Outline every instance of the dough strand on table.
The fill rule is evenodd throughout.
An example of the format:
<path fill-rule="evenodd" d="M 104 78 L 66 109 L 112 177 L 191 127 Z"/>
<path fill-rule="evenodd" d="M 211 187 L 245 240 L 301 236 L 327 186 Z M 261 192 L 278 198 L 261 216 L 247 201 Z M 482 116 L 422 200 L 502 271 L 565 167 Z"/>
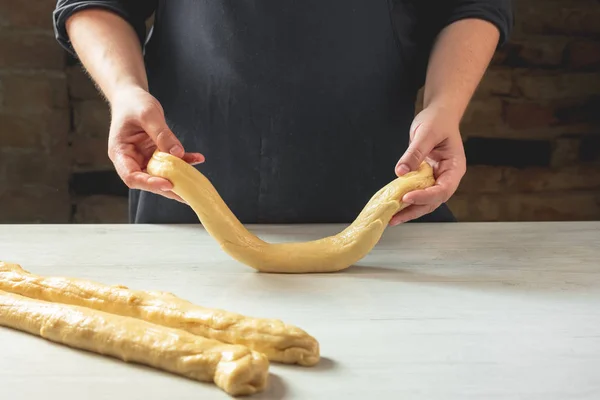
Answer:
<path fill-rule="evenodd" d="M 189 378 L 204 382 L 212 382 L 232 396 L 249 395 L 263 391 L 268 383 L 269 362 L 265 355 L 251 350 L 244 346 L 227 344 L 195 335 L 183 330 L 170 328 L 133 318 L 116 315 L 84 307 L 55 303 L 34 299 L 0 290 L 0 325 L 29 333 L 57 343 L 130 362 L 142 364 Z"/>
<path fill-rule="evenodd" d="M 261 272 L 280 273 L 318 273 L 339 271 L 347 268 L 367 255 L 378 242 L 392 217 L 398 212 L 408 206 L 400 200 L 408 192 L 429 187 L 435 183 L 432 167 L 424 161 L 417 170 L 396 178 L 376 192 L 369 200 L 354 221 L 338 234 L 307 242 L 267 243 L 246 229 L 225 203 L 213 185 L 198 169 L 179 158 L 164 152 L 156 151 L 148 162 L 147 169 L 149 174 L 167 179 L 173 184 L 173 192 L 180 196 L 193 210 L 206 230 L 232 258 Z"/>
<path fill-rule="evenodd" d="M 312 366 L 318 363 L 320 358 L 319 344 L 316 339 L 300 328 L 275 319 L 255 318 L 219 309 L 206 308 L 192 303 L 167 292 L 134 290 L 121 285 L 107 285 L 89 280 L 56 276 L 46 277 L 33 274 L 23 269 L 20 265 L 0 261 L 0 290 L 16 293 L 28 297 L 42 300 L 87 307 L 128 317 L 132 317 L 169 327 L 182 329 L 194 334 L 232 344 L 240 344 L 265 354 L 270 361 L 307 366 Z"/>

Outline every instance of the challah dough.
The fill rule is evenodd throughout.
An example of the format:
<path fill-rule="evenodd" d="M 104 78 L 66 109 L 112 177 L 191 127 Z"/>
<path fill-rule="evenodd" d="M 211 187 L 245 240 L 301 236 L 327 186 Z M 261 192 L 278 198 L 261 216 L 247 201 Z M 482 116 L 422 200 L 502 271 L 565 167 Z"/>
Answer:
<path fill-rule="evenodd" d="M 213 382 L 224 391 L 233 396 L 254 394 L 264 390 L 268 382 L 269 361 L 263 354 L 252 351 L 245 346 L 228 344 L 194 335 L 185 331 L 169 328 L 133 318 L 125 317 L 77 306 L 53 303 L 26 297 L 0 290 L 0 325 L 29 333 L 68 346 L 116 358 L 128 362 L 143 364 L 203 382 Z"/>
<path fill-rule="evenodd" d="M 265 354 L 271 361 L 308 366 L 316 365 L 319 360 L 319 343 L 304 330 L 275 319 L 254 318 L 222 310 L 202 307 L 180 298 L 170 293 L 155 291 L 136 291 L 120 285 L 111 286 L 87 280 L 55 276 L 45 277 L 32 274 L 17 264 L 0 262 L 0 290 L 14 293 L 36 299 L 86 307 L 127 317 L 132 317 L 173 328 L 183 329 L 193 334 L 217 340 L 226 343 L 244 345 L 254 350 Z"/>
<path fill-rule="evenodd" d="M 283 273 L 307 273 L 332 272 L 345 269 L 368 254 L 380 239 L 394 214 L 408 206 L 400 200 L 408 192 L 429 187 L 435 183 L 432 167 L 424 161 L 418 169 L 395 179 L 374 194 L 354 221 L 347 228 L 335 235 L 308 242 L 267 243 L 248 231 L 227 206 L 210 181 L 197 169 L 179 158 L 164 152 L 156 151 L 148 162 L 147 169 L 149 174 L 167 179 L 173 184 L 173 192 L 180 196 L 193 210 L 206 230 L 220 245 L 223 250 L 236 260 L 262 272 Z"/>

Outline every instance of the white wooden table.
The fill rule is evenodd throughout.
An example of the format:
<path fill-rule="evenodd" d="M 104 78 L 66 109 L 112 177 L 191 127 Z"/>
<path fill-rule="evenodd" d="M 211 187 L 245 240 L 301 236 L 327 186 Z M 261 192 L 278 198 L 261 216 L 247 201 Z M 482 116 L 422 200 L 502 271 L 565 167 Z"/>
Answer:
<path fill-rule="evenodd" d="M 339 273 L 316 275 L 264 275 L 230 259 L 200 226 L 66 225 L 0 225 L 0 259 L 20 264 L 36 274 L 81 277 L 148 290 L 167 290 L 204 306 L 222 308 L 254 316 L 278 318 L 303 328 L 320 340 L 323 359 L 319 367 L 309 368 L 271 364 L 270 387 L 254 399 L 424 399 L 429 400 L 508 399 L 531 400 L 600 399 L 600 222 L 542 223 L 409 224 L 387 229 L 379 245 L 357 265 Z M 8 400 L 35 399 L 55 400 L 82 399 L 228 399 L 226 394 L 213 385 L 200 383 L 159 371 L 57 345 L 34 336 L 0 327 L 0 398 Z M 343 227 L 335 226 L 252 226 L 248 227 L 268 241 L 308 240 L 334 233 Z"/>

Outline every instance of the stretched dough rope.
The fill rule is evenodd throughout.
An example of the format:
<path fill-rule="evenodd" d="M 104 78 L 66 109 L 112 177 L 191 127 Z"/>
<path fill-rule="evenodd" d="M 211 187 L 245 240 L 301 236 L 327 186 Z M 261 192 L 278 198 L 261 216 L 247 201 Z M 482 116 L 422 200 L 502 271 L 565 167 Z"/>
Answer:
<path fill-rule="evenodd" d="M 267 243 L 248 231 L 227 206 L 209 180 L 198 170 L 181 159 L 166 153 L 156 151 L 146 167 L 149 174 L 167 179 L 173 184 L 173 191 L 183 199 L 193 210 L 206 230 L 220 245 L 223 250 L 236 260 L 262 272 L 283 273 L 306 273 L 333 272 L 345 269 L 368 254 L 380 239 L 393 215 L 407 206 L 400 200 L 404 194 L 414 190 L 427 188 L 435 183 L 432 167 L 426 162 L 422 163 L 417 171 L 411 172 L 390 182 L 374 194 L 353 222 L 347 228 L 335 235 L 308 242 Z"/>
<path fill-rule="evenodd" d="M 29 298 L 12 293 L 0 291 L 0 325 L 29 333 L 57 343 L 130 362 L 142 364 L 204 382 L 213 382 L 224 391 L 233 396 L 250 395 L 263 391 L 268 383 L 269 362 L 263 354 L 252 351 L 244 346 L 227 344 L 194 335 L 182 330 L 173 329 L 132 318 L 125 317 L 77 306 L 58 304 Z"/>
<path fill-rule="evenodd" d="M 88 280 L 63 277 L 44 277 L 32 274 L 18 265 L 0 261 L 0 289 L 36 299 L 86 307 L 123 316 L 136 318 L 173 328 L 179 328 L 194 334 L 226 343 L 244 345 L 251 349 L 265 354 L 271 361 L 308 366 L 316 365 L 320 358 L 319 343 L 302 329 L 275 319 L 253 318 L 223 310 L 206 308 L 193 304 L 170 293 L 151 291 L 136 291 L 120 285 L 110 286 Z"/>

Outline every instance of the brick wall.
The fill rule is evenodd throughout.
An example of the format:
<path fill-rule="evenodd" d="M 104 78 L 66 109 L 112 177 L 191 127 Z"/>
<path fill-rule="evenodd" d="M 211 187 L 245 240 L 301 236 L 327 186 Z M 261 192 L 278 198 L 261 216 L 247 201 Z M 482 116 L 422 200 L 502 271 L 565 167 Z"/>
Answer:
<path fill-rule="evenodd" d="M 466 114 L 461 128 L 467 156 L 468 170 L 458 190 L 449 203 L 453 210 L 462 221 L 588 220 L 600 220 L 600 3 L 596 0 L 537 0 L 514 0 L 516 25 L 509 44 L 498 51 Z"/>
<path fill-rule="evenodd" d="M 596 0 L 520 0 L 514 2 L 516 9 L 516 26 L 510 43 L 497 53 L 465 116 L 462 127 L 469 167 L 467 174 L 450 205 L 462 221 L 600 220 L 600 22 L 600 3 Z M 0 222 L 71 222 L 75 223 L 124 222 L 127 217 L 126 188 L 116 175 L 106 154 L 106 144 L 109 121 L 108 108 L 80 68 L 57 45 L 53 36 L 50 14 L 56 2 L 48 0 L 0 0 Z"/>
<path fill-rule="evenodd" d="M 0 0 L 0 222 L 20 222 L 31 221 L 60 222 L 69 221 L 72 212 L 69 188 L 69 176 L 71 168 L 68 135 L 70 128 L 70 100 L 68 94 L 64 54 L 56 46 L 49 19 L 54 3 L 46 0 L 30 0 L 26 1 Z"/>

